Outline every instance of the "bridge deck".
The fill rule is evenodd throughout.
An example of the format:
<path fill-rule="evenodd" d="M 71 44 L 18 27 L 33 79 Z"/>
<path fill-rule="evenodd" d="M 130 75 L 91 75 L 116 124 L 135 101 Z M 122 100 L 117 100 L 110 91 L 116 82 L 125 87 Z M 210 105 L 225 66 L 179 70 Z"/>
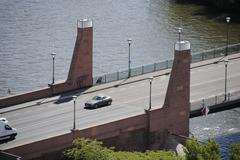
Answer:
<path fill-rule="evenodd" d="M 81 129 L 109 122 L 144 113 L 144 109 L 148 109 L 149 99 L 149 82 L 147 78 L 153 76 L 155 77 L 152 86 L 152 109 L 160 108 L 162 106 L 169 78 L 168 74 L 170 70 L 165 70 L 139 76 L 124 80 L 113 82 L 92 87 L 84 91 L 81 90 L 54 97 L 34 101 L 6 108 L 0 110 L 2 116 L 7 118 L 13 127 L 18 129 L 18 134 L 16 140 L 0 145 L 0 149 L 2 150 L 25 144 L 70 132 L 73 125 L 73 103 L 71 100 L 72 95 L 78 95 L 78 98 L 76 102 L 76 128 Z M 220 59 L 218 58 L 192 64 L 191 75 L 191 102 L 199 101 L 203 98 L 210 97 L 224 93 L 224 85 L 225 79 L 224 75 L 225 71 L 223 62 L 216 64 L 212 63 Z M 235 54 L 227 57 L 230 60 L 228 64 L 228 92 L 240 91 L 240 67 L 240 54 Z M 86 101 L 96 94 L 103 94 L 110 95 L 113 99 L 113 105 L 93 110 L 87 110 L 83 108 Z M 201 104 L 192 106 L 191 110 L 196 110 L 202 107 Z"/>

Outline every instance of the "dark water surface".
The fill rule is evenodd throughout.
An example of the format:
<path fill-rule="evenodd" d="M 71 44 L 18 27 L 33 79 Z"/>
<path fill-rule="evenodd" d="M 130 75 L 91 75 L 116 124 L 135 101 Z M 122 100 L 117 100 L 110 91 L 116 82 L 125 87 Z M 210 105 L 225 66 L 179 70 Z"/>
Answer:
<path fill-rule="evenodd" d="M 0 0 L 0 96 L 6 96 L 9 87 L 13 93 L 29 91 L 45 86 L 51 82 L 52 68 L 52 59 L 50 55 L 53 51 L 57 53 L 56 60 L 56 80 L 62 80 L 66 79 L 71 59 L 76 36 L 76 23 L 77 19 L 86 18 L 92 18 L 94 27 L 94 75 L 118 71 L 127 68 L 128 62 L 128 49 L 127 40 L 130 36 L 133 40 L 131 47 L 132 66 L 138 66 L 168 59 L 173 56 L 173 45 L 177 38 L 176 27 L 182 26 L 184 39 L 191 41 L 193 52 L 204 50 L 225 45 L 226 39 L 226 24 L 224 20 L 221 22 L 201 16 L 197 14 L 203 6 L 175 4 L 172 0 L 130 0 L 126 1 L 116 0 L 71 0 L 67 1 L 63 0 Z M 235 43 L 239 41 L 240 33 L 240 24 L 231 23 L 230 30 L 230 43 Z"/>

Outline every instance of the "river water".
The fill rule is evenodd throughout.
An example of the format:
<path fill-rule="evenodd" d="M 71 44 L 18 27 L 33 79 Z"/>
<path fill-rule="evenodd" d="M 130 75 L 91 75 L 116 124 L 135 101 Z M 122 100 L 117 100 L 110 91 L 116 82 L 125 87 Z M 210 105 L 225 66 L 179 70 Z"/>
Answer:
<path fill-rule="evenodd" d="M 192 52 L 196 52 L 223 46 L 226 44 L 227 25 L 224 19 L 218 21 L 216 17 L 202 15 L 203 7 L 195 5 L 177 4 L 172 0 L 129 0 L 127 1 L 117 0 L 25 0 L 0 0 L 0 97 L 8 95 L 8 87 L 15 94 L 47 86 L 51 81 L 52 77 L 52 60 L 51 53 L 56 51 L 55 72 L 56 80 L 63 80 L 67 77 L 76 37 L 77 26 L 76 25 L 77 19 L 88 18 L 93 19 L 94 37 L 94 60 L 94 75 L 97 75 L 116 71 L 126 69 L 128 65 L 128 48 L 127 39 L 132 37 L 131 54 L 131 61 L 133 67 L 165 60 L 173 57 L 173 47 L 174 43 L 178 38 L 177 27 L 182 27 L 183 31 L 182 38 L 191 42 L 192 48 Z M 213 114 L 206 117 L 200 117 L 191 119 L 191 132 L 199 139 L 205 139 L 208 137 L 216 137 L 223 135 L 236 134 L 240 132 L 239 119 L 239 109 L 223 114 Z M 238 43 L 240 40 L 240 24 L 234 23 L 234 19 L 232 19 L 229 26 L 229 43 Z M 222 116 L 226 116 L 224 122 Z M 220 137 L 220 141 L 224 138 Z"/>
<path fill-rule="evenodd" d="M 72 0 L 68 1 L 62 0 L 0 0 L 0 96 L 6 96 L 9 87 L 14 94 L 47 86 L 51 82 L 52 76 L 52 58 L 50 54 L 54 51 L 57 53 L 56 60 L 56 80 L 63 80 L 67 77 L 76 37 L 76 19 L 89 18 L 93 20 L 94 36 L 94 75 L 118 71 L 128 67 L 128 48 L 127 39 L 132 37 L 131 54 L 132 67 L 166 60 L 173 57 L 173 43 L 179 38 L 175 27 L 183 27 L 183 32 L 182 37 L 192 43 L 192 51 L 195 52 L 226 45 L 226 23 L 224 19 L 218 21 L 214 18 L 208 18 L 205 16 L 201 16 L 203 6 L 175 4 L 173 0 L 130 0 L 126 1 L 116 0 Z M 239 42 L 240 36 L 240 25 L 235 23 L 230 23 L 229 31 L 230 43 L 235 43 Z"/>
<path fill-rule="evenodd" d="M 217 143 L 221 146 L 220 152 L 221 156 L 224 160 L 228 160 L 229 146 L 233 143 L 240 143 L 240 106 L 237 108 L 225 111 L 215 113 L 207 115 L 208 116 L 203 116 L 192 118 L 190 120 L 190 131 L 193 136 L 199 140 L 203 142 L 205 142 L 209 139 L 216 139 Z"/>

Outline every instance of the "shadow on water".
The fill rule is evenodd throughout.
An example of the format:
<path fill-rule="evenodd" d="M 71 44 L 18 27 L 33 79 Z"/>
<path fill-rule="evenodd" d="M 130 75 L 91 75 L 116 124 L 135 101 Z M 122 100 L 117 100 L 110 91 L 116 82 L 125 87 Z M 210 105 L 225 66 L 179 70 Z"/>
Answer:
<path fill-rule="evenodd" d="M 238 9 L 220 9 L 217 7 L 211 4 L 210 2 L 204 1 L 200 0 L 202 1 L 196 0 L 197 1 L 187 0 L 174 0 L 172 1 L 178 4 L 187 5 L 196 5 L 201 6 L 200 8 L 195 11 L 192 15 L 195 16 L 204 16 L 209 19 L 213 19 L 219 22 L 225 22 L 226 15 L 231 17 L 231 23 L 240 23 L 240 13 Z"/>

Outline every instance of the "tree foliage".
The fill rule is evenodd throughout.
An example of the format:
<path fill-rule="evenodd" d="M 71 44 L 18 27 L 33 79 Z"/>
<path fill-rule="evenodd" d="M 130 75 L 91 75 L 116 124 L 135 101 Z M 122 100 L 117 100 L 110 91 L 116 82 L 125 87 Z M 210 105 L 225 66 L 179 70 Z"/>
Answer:
<path fill-rule="evenodd" d="M 231 144 L 230 149 L 230 160 L 240 160 L 240 144 Z"/>
<path fill-rule="evenodd" d="M 220 152 L 219 146 L 214 140 L 210 140 L 205 144 L 201 144 L 195 139 L 187 140 L 185 148 L 186 157 L 182 157 L 178 156 L 173 152 L 159 150 L 155 151 L 137 152 L 114 151 L 114 148 L 107 148 L 102 146 L 102 142 L 99 141 L 80 138 L 73 141 L 74 147 L 64 151 L 64 155 L 65 155 L 67 159 L 72 160 L 186 160 L 220 160 L 219 152 Z M 232 160 L 239 160 L 240 150 L 240 145 L 231 145 L 231 154 Z"/>
<path fill-rule="evenodd" d="M 114 148 L 107 148 L 102 146 L 102 142 L 96 141 L 97 140 L 92 140 L 80 138 L 79 138 L 73 141 L 74 147 L 70 149 L 64 150 L 64 155 L 68 158 L 66 159 L 75 160 L 185 160 L 183 159 L 185 158 L 176 156 L 175 153 L 166 151 L 147 151 L 143 153 L 141 152 L 132 152 L 118 151 L 114 151 Z"/>
<path fill-rule="evenodd" d="M 73 140 L 74 147 L 75 146 L 74 148 L 68 149 L 65 152 L 64 150 L 64 155 L 68 158 L 74 160 L 108 160 L 112 152 L 113 152 L 111 148 L 109 149 L 101 146 L 102 144 L 103 143 L 95 140 L 92 140 L 80 138 Z"/>
<path fill-rule="evenodd" d="M 217 144 L 215 140 L 210 139 L 205 145 L 200 144 L 196 139 L 186 140 L 186 147 L 185 151 L 186 155 L 186 160 L 219 160 L 221 159 L 219 153 L 220 153 L 220 149 L 218 144 Z"/>

